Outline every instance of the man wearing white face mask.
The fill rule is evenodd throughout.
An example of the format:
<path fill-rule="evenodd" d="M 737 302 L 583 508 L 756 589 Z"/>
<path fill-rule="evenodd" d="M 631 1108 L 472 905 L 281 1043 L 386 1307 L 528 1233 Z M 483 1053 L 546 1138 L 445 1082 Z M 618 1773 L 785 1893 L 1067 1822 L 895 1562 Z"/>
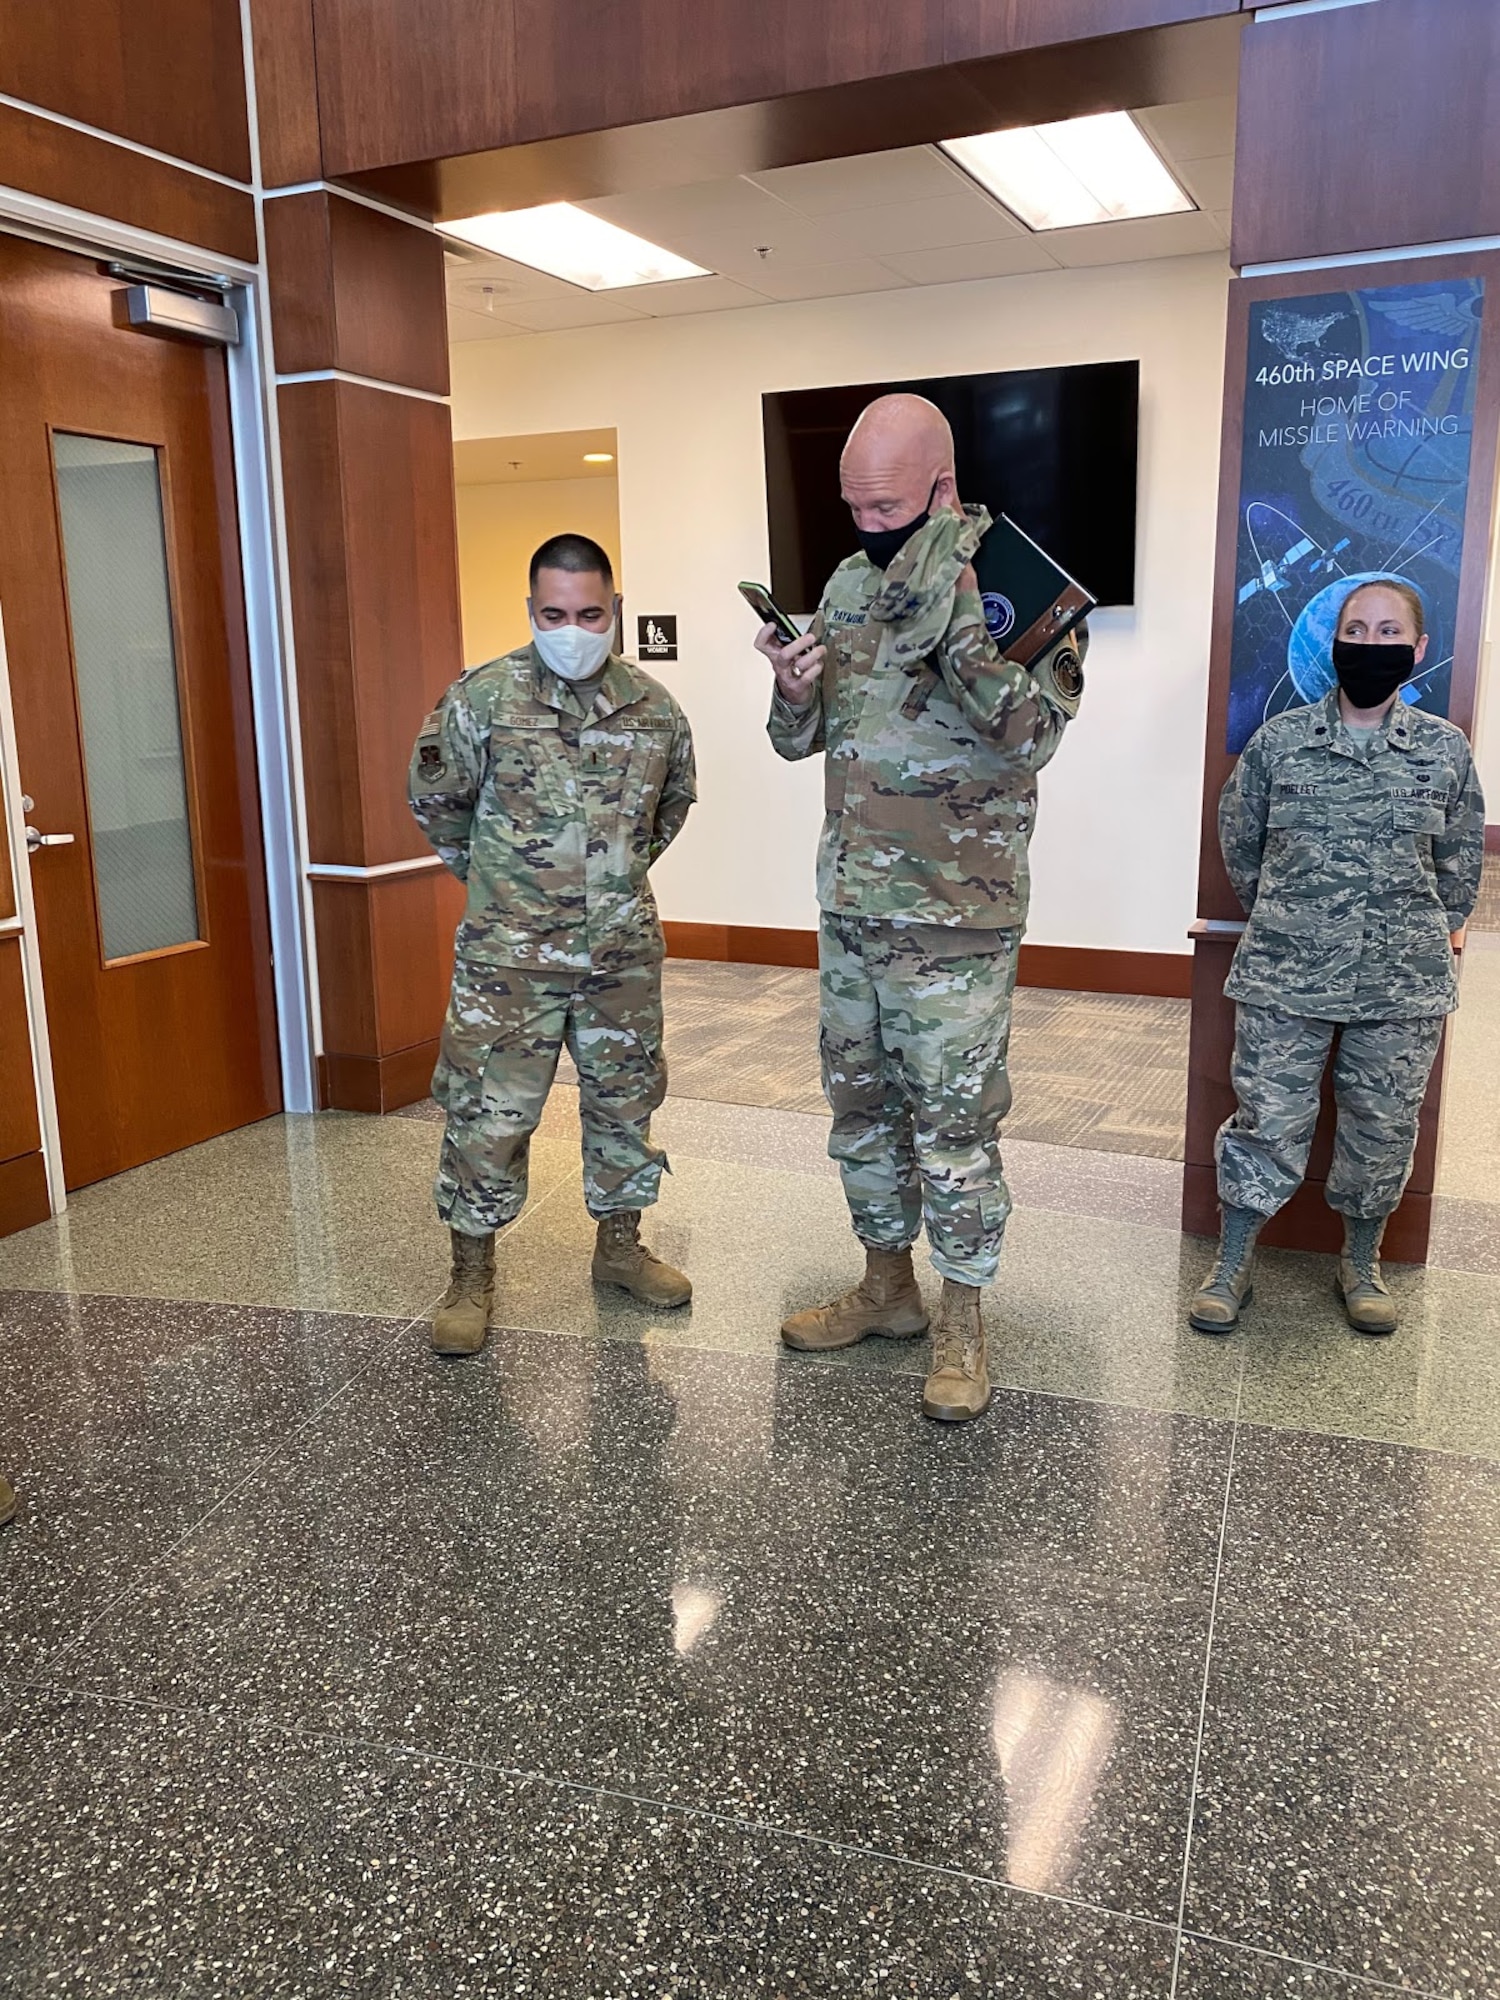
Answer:
<path fill-rule="evenodd" d="M 647 871 L 679 832 L 696 795 L 692 739 L 686 719 L 670 692 L 611 648 L 620 608 L 608 555 L 588 537 L 561 534 L 539 548 L 530 567 L 532 644 L 464 673 L 425 722 L 412 755 L 408 788 L 413 814 L 442 860 L 468 887 L 467 907 L 457 935 L 453 991 L 432 1091 L 448 1115 L 434 1198 L 453 1241 L 452 1283 L 433 1320 L 432 1345 L 443 1354 L 470 1354 L 482 1347 L 493 1302 L 495 1233 L 518 1216 L 526 1197 L 528 1149 L 566 1044 L 579 1072 L 586 1204 L 599 1225 L 592 1275 L 657 1308 L 686 1305 L 692 1285 L 639 1241 L 640 1213 L 656 1201 L 666 1156 L 650 1142 L 650 1117 L 666 1095 L 661 996 L 663 942 Z"/>

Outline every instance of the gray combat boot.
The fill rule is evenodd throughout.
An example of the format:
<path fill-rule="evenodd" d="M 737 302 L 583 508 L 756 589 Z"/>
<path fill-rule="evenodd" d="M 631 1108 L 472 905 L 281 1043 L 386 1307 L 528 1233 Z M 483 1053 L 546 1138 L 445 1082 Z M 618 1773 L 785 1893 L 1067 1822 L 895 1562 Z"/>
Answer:
<path fill-rule="evenodd" d="M 599 1219 L 591 1274 L 594 1282 L 613 1284 L 627 1291 L 639 1303 L 658 1308 L 676 1308 L 686 1305 L 692 1297 L 692 1285 L 687 1276 L 660 1259 L 639 1240 L 640 1211 L 624 1211 Z"/>
<path fill-rule="evenodd" d="M 1382 1277 L 1379 1252 L 1387 1217 L 1363 1218 L 1345 1215 L 1345 1242 L 1340 1261 L 1336 1288 L 1350 1325 L 1356 1332 L 1369 1336 L 1388 1336 L 1398 1330 L 1398 1307 Z"/>
<path fill-rule="evenodd" d="M 826 1306 L 795 1313 L 782 1324 L 781 1335 L 786 1345 L 802 1352 L 830 1351 L 854 1345 L 871 1336 L 900 1340 L 918 1338 L 927 1331 L 929 1322 L 913 1269 L 911 1249 L 889 1252 L 866 1246 L 866 1273 L 858 1286 Z"/>
<path fill-rule="evenodd" d="M 450 1286 L 433 1317 L 430 1342 L 437 1353 L 454 1356 L 472 1355 L 480 1351 L 485 1343 L 494 1294 L 495 1239 L 493 1232 L 477 1237 L 451 1229 L 452 1267 Z"/>
<path fill-rule="evenodd" d="M 4 1475 L 0 1475 L 0 1526 L 4 1526 L 14 1519 L 17 1508 L 17 1498 L 13 1487 L 10 1482 Z"/>
<path fill-rule="evenodd" d="M 1213 1334 L 1227 1334 L 1237 1326 L 1241 1309 L 1253 1299 L 1252 1277 L 1255 1241 L 1266 1218 L 1253 1211 L 1228 1207 L 1223 1210 L 1218 1260 L 1189 1304 L 1189 1324 L 1198 1331 Z"/>
<path fill-rule="evenodd" d="M 925 1416 L 944 1422 L 961 1422 L 983 1415 L 991 1400 L 979 1288 L 945 1279 L 933 1339 L 933 1367 L 925 1382 L 922 1407 Z"/>

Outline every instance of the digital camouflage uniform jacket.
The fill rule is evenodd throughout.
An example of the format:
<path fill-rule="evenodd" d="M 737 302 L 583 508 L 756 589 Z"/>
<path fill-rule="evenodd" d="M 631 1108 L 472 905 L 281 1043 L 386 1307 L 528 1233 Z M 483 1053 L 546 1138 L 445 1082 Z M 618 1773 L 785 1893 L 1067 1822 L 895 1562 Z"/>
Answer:
<path fill-rule="evenodd" d="M 1029 670 L 1005 658 L 987 632 L 980 595 L 955 588 L 991 522 L 983 508 L 937 515 L 882 572 L 862 552 L 843 563 L 830 580 L 812 628 L 829 652 L 811 703 L 796 708 L 775 692 L 768 731 L 779 755 L 794 760 L 825 751 L 825 821 L 818 855 L 817 892 L 822 909 L 850 916 L 982 929 L 1023 927 L 1029 899 L 1028 845 L 1037 810 L 1036 773 L 1049 761 L 1079 703 L 1086 633 L 1070 634 Z"/>
<path fill-rule="evenodd" d="M 444 862 L 468 887 L 467 905 L 457 938 L 458 955 L 469 961 L 547 971 L 608 971 L 661 959 L 664 945 L 647 871 L 680 831 L 696 795 L 692 734 L 674 696 L 634 663 L 612 654 L 591 703 L 544 665 L 531 645 L 464 673 L 424 723 L 412 756 L 407 789 L 415 818 Z"/>
<path fill-rule="evenodd" d="M 1323 702 L 1276 715 L 1255 733 L 1223 791 L 1219 813 L 1220 840 L 1228 874 L 1249 918 L 1224 991 L 1237 1001 L 1330 1021 L 1411 1019 L 1448 1013 L 1457 1006 L 1456 968 L 1448 934 L 1464 925 L 1478 897 L 1483 860 L 1483 801 L 1467 740 L 1452 723 L 1398 702 L 1365 753 L 1342 722 L 1336 689 Z"/>

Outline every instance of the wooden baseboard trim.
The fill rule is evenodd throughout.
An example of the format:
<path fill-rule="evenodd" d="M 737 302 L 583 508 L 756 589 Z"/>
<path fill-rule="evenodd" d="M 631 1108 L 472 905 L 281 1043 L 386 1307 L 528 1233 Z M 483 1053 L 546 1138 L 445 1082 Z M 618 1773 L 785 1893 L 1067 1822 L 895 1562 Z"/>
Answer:
<path fill-rule="evenodd" d="M 1022 944 L 1019 984 L 1068 991 L 1155 997 L 1187 998 L 1191 992 L 1192 954 L 1158 953 Z M 669 957 L 772 966 L 817 967 L 817 932 L 810 930 L 668 922 L 664 926 Z"/>
<path fill-rule="evenodd" d="M 51 1213 L 44 1157 L 40 1151 L 0 1162 L 0 1237 L 15 1233 L 48 1219 Z"/>
<path fill-rule="evenodd" d="M 1022 943 L 1018 984 L 1063 991 L 1164 998 L 1189 998 L 1191 993 L 1192 959 L 1191 953 L 1167 953 L 1056 946 Z"/>
<path fill-rule="evenodd" d="M 1486 854 L 1500 854 L 1500 824 L 1491 825 L 1487 824 L 1484 829 L 1484 850 Z"/>
<path fill-rule="evenodd" d="M 381 1057 L 357 1056 L 326 1053 L 318 1058 L 319 1100 L 322 1107 L 380 1115 L 419 1101 L 428 1095 L 440 1044 L 436 1038 Z"/>
<path fill-rule="evenodd" d="M 1327 1206 L 1323 1181 L 1308 1179 L 1292 1199 L 1263 1229 L 1258 1240 L 1263 1247 L 1337 1254 L 1343 1242 L 1343 1217 Z M 1381 1254 L 1389 1262 L 1423 1265 L 1427 1263 L 1432 1215 L 1432 1194 L 1409 1189 L 1387 1226 Z M 1217 1176 L 1212 1166 L 1188 1164 L 1184 1169 L 1182 1221 L 1185 1234 L 1216 1238 L 1219 1227 Z"/>
<path fill-rule="evenodd" d="M 668 955 L 675 958 L 787 967 L 816 968 L 818 961 L 818 932 L 811 930 L 674 922 L 663 924 Z"/>

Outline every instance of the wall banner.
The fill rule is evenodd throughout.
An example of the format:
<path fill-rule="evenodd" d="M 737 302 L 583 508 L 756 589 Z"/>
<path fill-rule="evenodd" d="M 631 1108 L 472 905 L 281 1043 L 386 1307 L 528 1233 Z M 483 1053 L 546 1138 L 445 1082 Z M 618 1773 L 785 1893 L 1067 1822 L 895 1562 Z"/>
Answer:
<path fill-rule="evenodd" d="M 1392 575 L 1414 584 L 1424 598 L 1430 642 L 1425 662 L 1401 698 L 1444 716 L 1448 711 L 1485 280 L 1476 276 L 1253 302 L 1250 306 L 1227 737 L 1227 751 L 1236 756 L 1267 717 L 1322 698 L 1335 685 L 1329 651 L 1337 614 L 1348 591 L 1365 576 Z"/>

